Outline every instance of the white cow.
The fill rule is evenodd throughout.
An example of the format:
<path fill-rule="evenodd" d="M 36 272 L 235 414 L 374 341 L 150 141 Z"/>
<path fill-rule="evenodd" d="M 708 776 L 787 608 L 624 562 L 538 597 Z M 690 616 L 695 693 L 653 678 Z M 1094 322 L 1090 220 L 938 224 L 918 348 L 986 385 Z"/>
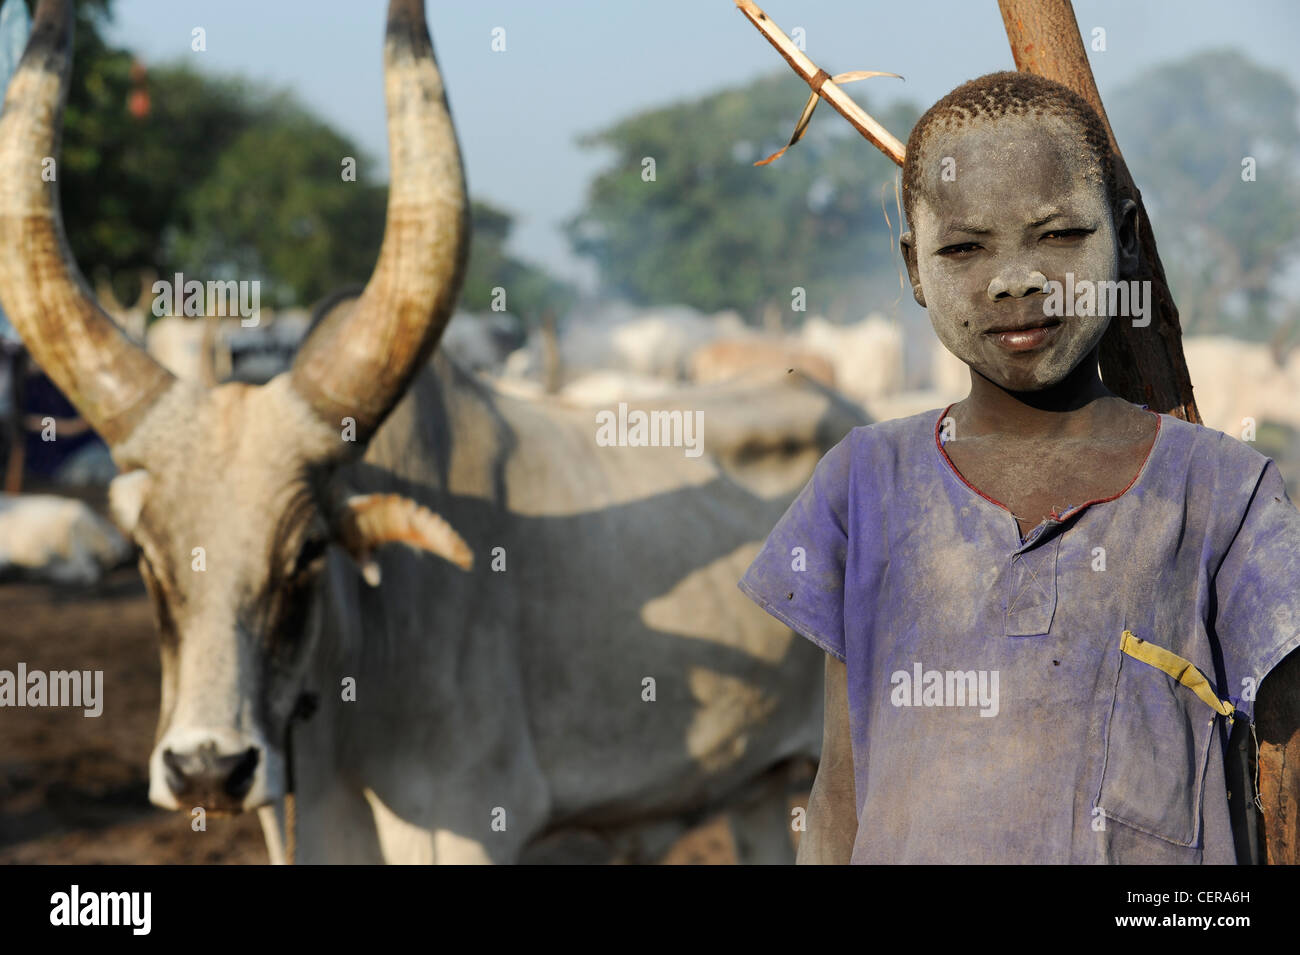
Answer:
<path fill-rule="evenodd" d="M 107 571 L 130 559 L 133 547 L 117 530 L 82 501 L 53 495 L 0 495 L 0 576 L 15 576 L 64 584 L 90 585 L 99 581 Z"/>

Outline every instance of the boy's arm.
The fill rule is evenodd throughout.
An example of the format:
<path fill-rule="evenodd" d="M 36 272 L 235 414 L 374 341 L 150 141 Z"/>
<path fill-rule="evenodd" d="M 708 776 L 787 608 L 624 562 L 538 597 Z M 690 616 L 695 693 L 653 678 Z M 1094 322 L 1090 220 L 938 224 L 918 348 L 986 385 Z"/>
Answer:
<path fill-rule="evenodd" d="M 1256 727 L 1259 744 L 1259 787 L 1263 810 L 1261 826 L 1264 844 L 1263 857 L 1268 864 L 1300 864 L 1300 649 L 1292 652 L 1261 681 L 1256 702 Z"/>
<path fill-rule="evenodd" d="M 818 771 L 809 797 L 807 830 L 802 837 L 797 855 L 797 864 L 846 864 L 850 862 L 857 833 L 857 818 L 854 773 L 847 692 L 847 669 L 844 663 L 826 653 L 825 672 L 825 711 L 823 743 Z"/>

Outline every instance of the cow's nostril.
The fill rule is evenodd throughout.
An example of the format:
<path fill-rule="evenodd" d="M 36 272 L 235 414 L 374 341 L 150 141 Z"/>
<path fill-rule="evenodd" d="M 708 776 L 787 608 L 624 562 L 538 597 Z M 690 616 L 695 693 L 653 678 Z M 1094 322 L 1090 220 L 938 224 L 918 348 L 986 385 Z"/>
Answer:
<path fill-rule="evenodd" d="M 190 789 L 191 785 L 185 768 L 186 762 L 172 750 L 168 749 L 163 752 L 162 760 L 166 771 L 166 781 L 168 786 L 175 795 L 182 796 Z"/>
<path fill-rule="evenodd" d="M 241 798 L 250 790 L 259 759 L 259 753 L 256 748 L 250 747 L 243 753 L 230 771 L 225 780 L 224 789 L 227 794 L 235 798 Z"/>
<path fill-rule="evenodd" d="M 241 800 L 252 787 L 260 757 L 257 747 L 250 747 L 241 752 L 225 756 L 218 755 L 215 745 L 205 744 L 192 753 L 177 753 L 169 749 L 164 750 L 162 757 L 168 786 L 176 796 L 191 796 L 213 806 L 219 806 L 232 800 Z"/>

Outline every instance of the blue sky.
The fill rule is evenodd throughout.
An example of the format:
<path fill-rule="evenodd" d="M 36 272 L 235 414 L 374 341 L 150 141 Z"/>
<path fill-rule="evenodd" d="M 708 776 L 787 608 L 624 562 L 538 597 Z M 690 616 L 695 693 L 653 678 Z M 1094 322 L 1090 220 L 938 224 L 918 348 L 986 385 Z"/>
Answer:
<path fill-rule="evenodd" d="M 581 206 L 588 181 L 608 157 L 576 147 L 575 137 L 642 109 L 694 98 L 787 66 L 729 0 L 459 0 L 427 0 L 426 9 L 474 195 L 502 206 L 518 216 L 512 251 L 585 283 L 588 270 L 570 255 L 556 225 Z M 380 0 L 118 0 L 110 41 L 136 50 L 146 63 L 185 58 L 214 73 L 237 73 L 289 90 L 382 162 L 374 174 L 383 177 L 386 158 L 381 49 L 385 3 Z M 901 73 L 907 80 L 877 79 L 855 86 L 872 97 L 903 94 L 926 106 L 969 77 L 1013 66 L 995 0 L 914 0 L 902 4 L 859 0 L 759 0 L 761 7 L 788 33 L 802 26 L 808 55 L 830 72 L 873 68 Z M 1153 64 L 1214 47 L 1236 47 L 1266 66 L 1281 70 L 1300 89 L 1296 45 L 1300 38 L 1300 4 L 1291 0 L 1140 0 L 1076 0 L 1074 7 L 1085 38 L 1098 26 L 1106 30 L 1107 50 L 1088 54 L 1103 98 Z M 198 26 L 206 31 L 206 52 L 191 52 L 191 31 Z M 494 52 L 491 46 L 494 29 L 505 29 L 506 51 Z M 844 122 L 837 114 L 823 108 L 813 122 Z M 791 100 L 792 124 L 802 103 Z"/>

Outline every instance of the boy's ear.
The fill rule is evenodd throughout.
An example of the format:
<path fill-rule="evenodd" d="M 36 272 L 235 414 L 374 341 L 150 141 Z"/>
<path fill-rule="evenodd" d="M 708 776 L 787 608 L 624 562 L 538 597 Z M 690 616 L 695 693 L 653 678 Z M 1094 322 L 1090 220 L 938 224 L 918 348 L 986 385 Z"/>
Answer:
<path fill-rule="evenodd" d="M 914 297 L 918 305 L 924 308 L 926 305 L 916 263 L 916 253 L 914 239 L 911 230 L 902 233 L 899 240 L 900 249 L 906 265 Z"/>
<path fill-rule="evenodd" d="M 1139 264 L 1139 216 L 1137 204 L 1134 200 L 1127 198 L 1117 204 L 1114 220 L 1119 274 L 1120 279 L 1128 279 L 1136 276 Z"/>

